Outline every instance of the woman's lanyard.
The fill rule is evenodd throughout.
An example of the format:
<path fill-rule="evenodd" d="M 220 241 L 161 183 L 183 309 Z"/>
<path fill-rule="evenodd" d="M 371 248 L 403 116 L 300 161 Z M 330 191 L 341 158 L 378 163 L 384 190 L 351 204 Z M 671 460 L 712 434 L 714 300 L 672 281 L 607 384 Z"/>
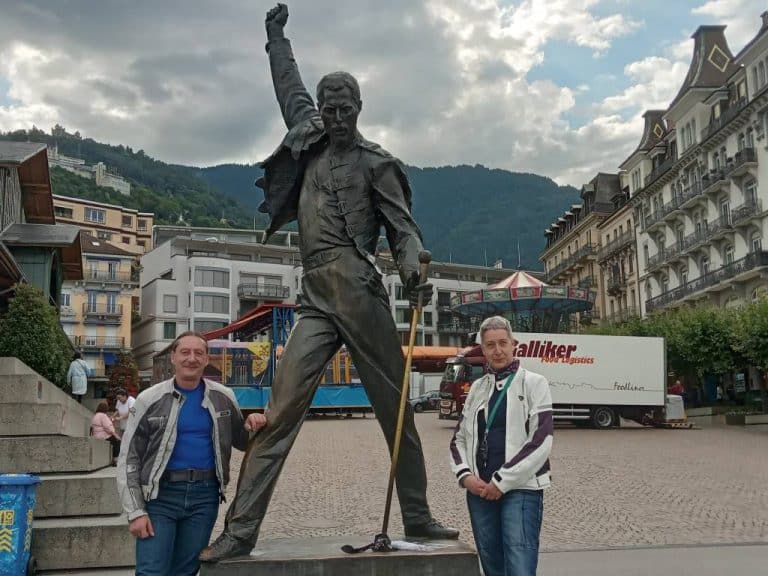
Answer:
<path fill-rule="evenodd" d="M 484 469 L 487 465 L 488 449 L 487 443 L 489 432 L 502 400 L 505 396 L 508 389 L 516 373 L 517 372 L 512 372 L 508 377 L 488 416 L 486 423 L 483 439 L 479 448 L 479 455 Z"/>

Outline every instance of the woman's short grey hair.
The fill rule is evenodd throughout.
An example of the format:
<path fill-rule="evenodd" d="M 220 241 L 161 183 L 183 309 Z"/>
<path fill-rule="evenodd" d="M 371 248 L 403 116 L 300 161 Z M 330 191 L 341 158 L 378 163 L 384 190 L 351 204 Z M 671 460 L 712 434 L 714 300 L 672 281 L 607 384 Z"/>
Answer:
<path fill-rule="evenodd" d="M 510 323 L 507 319 L 500 316 L 495 316 L 488 318 L 481 323 L 479 331 L 480 340 L 481 344 L 485 333 L 490 330 L 504 330 L 507 332 L 511 339 L 514 339 L 512 332 L 512 328 Z"/>

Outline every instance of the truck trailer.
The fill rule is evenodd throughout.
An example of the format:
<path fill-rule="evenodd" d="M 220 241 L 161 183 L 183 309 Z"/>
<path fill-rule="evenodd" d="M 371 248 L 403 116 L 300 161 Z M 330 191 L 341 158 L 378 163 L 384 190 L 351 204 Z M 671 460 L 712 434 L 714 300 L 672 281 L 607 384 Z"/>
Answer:
<path fill-rule="evenodd" d="M 663 338 L 533 333 L 515 333 L 515 355 L 520 361 L 521 367 L 543 375 L 548 379 L 550 385 L 555 419 L 598 428 L 610 428 L 618 425 L 622 417 L 645 425 L 668 421 L 666 414 L 666 366 L 665 343 Z M 441 395 L 440 418 L 456 418 L 460 415 L 471 384 L 486 372 L 486 363 L 479 345 L 464 349 L 455 357 L 448 359 L 440 387 Z"/>

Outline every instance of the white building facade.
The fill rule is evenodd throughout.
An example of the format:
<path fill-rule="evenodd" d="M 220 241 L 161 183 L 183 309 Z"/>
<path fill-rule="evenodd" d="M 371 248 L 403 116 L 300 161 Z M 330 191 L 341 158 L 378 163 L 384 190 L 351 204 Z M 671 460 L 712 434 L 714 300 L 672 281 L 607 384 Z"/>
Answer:
<path fill-rule="evenodd" d="M 694 35 L 694 52 L 689 72 L 678 94 L 667 110 L 650 110 L 645 115 L 645 129 L 639 146 L 622 165 L 622 186 L 628 186 L 635 217 L 641 310 L 643 314 L 686 303 L 705 302 L 722 307 L 731 307 L 756 298 L 768 289 L 768 170 L 768 12 L 762 15 L 762 25 L 756 37 L 734 56 L 728 47 L 723 26 L 701 26 Z"/>

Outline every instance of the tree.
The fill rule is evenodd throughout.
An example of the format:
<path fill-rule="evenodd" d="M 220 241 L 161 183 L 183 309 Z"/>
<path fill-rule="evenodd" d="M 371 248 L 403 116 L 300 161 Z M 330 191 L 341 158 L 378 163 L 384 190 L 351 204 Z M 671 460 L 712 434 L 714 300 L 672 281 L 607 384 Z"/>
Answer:
<path fill-rule="evenodd" d="M 735 346 L 747 359 L 750 363 L 762 372 L 760 386 L 763 411 L 768 410 L 768 393 L 765 376 L 768 371 L 768 298 L 762 298 L 756 302 L 744 307 L 740 310 L 736 319 L 736 329 L 734 333 Z"/>
<path fill-rule="evenodd" d="M 56 385 L 62 388 L 66 387 L 66 375 L 73 349 L 60 325 L 56 308 L 49 303 L 40 289 L 31 285 L 23 284 L 16 287 L 15 295 L 9 302 L 8 310 L 0 320 L 0 356 L 14 356 Z"/>
<path fill-rule="evenodd" d="M 139 391 L 139 377 L 137 364 L 133 356 L 130 352 L 122 352 L 118 354 L 116 365 L 111 369 L 109 382 L 110 386 L 110 396 L 114 396 L 114 392 L 120 388 L 124 389 L 132 396 L 137 396 Z"/>

